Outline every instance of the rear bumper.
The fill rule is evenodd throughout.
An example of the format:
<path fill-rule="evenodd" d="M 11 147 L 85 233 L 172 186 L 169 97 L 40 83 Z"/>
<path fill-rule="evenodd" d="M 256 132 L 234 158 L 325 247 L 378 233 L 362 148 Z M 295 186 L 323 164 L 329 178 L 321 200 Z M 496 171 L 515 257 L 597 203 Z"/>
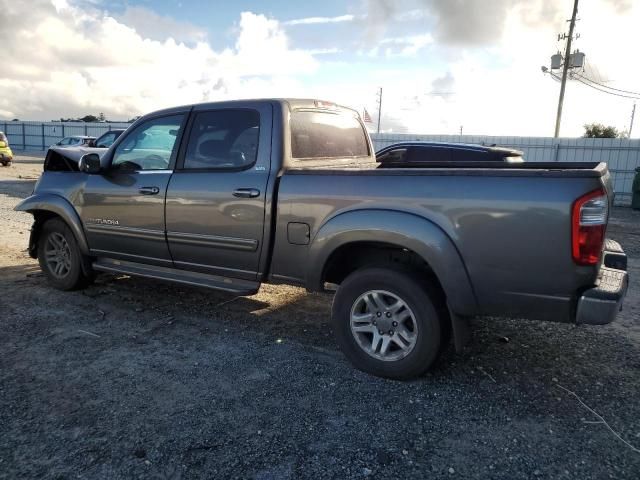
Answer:
<path fill-rule="evenodd" d="M 596 286 L 583 292 L 578 301 L 576 315 L 576 323 L 583 324 L 601 325 L 611 323 L 622 308 L 622 304 L 628 287 L 627 258 L 619 244 L 611 240 L 607 240 L 605 247 L 603 262 L 596 282 Z"/>

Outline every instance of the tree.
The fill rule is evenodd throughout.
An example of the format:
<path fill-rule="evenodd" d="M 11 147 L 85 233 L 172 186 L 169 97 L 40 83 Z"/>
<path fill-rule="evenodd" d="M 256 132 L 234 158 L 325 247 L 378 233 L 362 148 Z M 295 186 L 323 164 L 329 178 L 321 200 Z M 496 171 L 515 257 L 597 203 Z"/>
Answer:
<path fill-rule="evenodd" d="M 617 138 L 620 134 L 616 128 L 612 126 L 605 126 L 599 123 L 593 123 L 584 125 L 585 131 L 583 138 Z"/>
<path fill-rule="evenodd" d="M 78 119 L 79 121 L 86 122 L 97 122 L 99 118 L 94 115 L 85 115 L 85 116 Z"/>

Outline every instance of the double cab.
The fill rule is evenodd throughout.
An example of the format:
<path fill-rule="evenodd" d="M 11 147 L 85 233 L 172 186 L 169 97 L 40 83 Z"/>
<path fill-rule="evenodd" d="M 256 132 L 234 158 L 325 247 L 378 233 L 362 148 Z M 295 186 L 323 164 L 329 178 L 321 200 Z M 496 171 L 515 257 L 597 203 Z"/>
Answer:
<path fill-rule="evenodd" d="M 539 163 L 448 159 L 444 162 L 377 161 L 372 143 L 357 111 L 318 100 L 266 99 L 189 105 L 155 112 L 136 120 L 104 154 L 87 153 L 76 162 L 48 161 L 32 195 L 16 207 L 35 216 L 28 249 L 54 287 L 66 291 L 87 286 L 98 272 L 118 272 L 247 295 L 255 294 L 263 282 L 300 285 L 311 291 L 333 291 L 332 325 L 338 344 L 353 364 L 368 373 L 393 378 L 410 378 L 428 370 L 451 337 L 459 348 L 467 334 L 466 319 L 481 315 L 591 324 L 611 323 L 619 310 L 627 287 L 626 257 L 619 244 L 605 236 L 613 192 L 611 178 L 605 163 Z"/>

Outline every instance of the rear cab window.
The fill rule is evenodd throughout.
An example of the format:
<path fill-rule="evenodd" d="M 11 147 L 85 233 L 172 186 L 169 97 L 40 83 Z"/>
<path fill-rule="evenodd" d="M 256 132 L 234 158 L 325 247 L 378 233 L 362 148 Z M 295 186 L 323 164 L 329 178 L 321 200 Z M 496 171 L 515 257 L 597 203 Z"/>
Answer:
<path fill-rule="evenodd" d="M 291 156 L 295 161 L 333 159 L 351 159 L 366 158 L 370 156 L 369 144 L 366 132 L 360 120 L 354 112 L 343 110 L 305 110 L 301 109 L 292 111 L 290 119 L 291 145 Z"/>

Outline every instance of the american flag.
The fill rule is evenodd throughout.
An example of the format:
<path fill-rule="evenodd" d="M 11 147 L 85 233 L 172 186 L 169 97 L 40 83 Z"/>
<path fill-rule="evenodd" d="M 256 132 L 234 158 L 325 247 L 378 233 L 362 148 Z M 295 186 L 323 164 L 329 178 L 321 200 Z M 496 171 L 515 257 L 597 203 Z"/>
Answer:
<path fill-rule="evenodd" d="M 365 109 L 363 111 L 363 118 L 365 123 L 373 123 L 371 118 L 368 112 L 365 107 Z"/>

